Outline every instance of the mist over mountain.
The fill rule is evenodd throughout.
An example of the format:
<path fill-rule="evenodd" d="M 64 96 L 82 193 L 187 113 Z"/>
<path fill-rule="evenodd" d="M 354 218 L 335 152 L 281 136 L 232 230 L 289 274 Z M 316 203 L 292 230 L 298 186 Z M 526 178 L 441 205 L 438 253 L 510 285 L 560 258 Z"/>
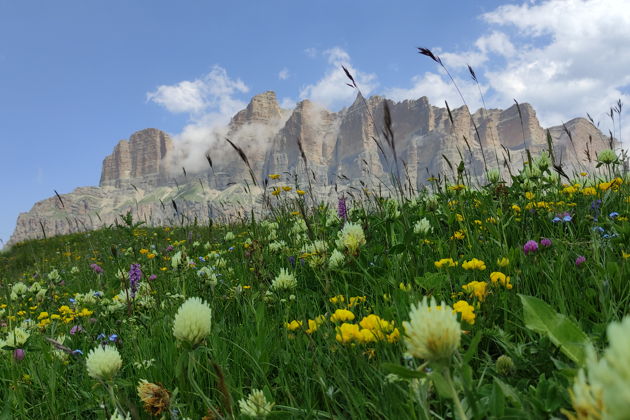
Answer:
<path fill-rule="evenodd" d="M 469 173 L 483 181 L 484 167 L 497 168 L 507 177 L 509 167 L 518 170 L 526 158 L 526 148 L 535 156 L 548 148 L 546 129 L 541 126 L 534 110 L 529 104 L 514 105 L 507 109 L 481 109 L 472 113 L 465 107 L 449 110 L 431 105 L 426 97 L 397 102 L 378 96 L 364 98 L 359 94 L 352 105 L 336 113 L 308 100 L 301 101 L 292 110 L 280 108 L 274 92 L 267 91 L 253 97 L 247 107 L 234 115 L 227 126 L 215 128 L 204 142 L 177 142 L 160 129 L 150 128 L 133 133 L 128 140 L 121 140 L 104 160 L 99 186 L 79 187 L 70 193 L 51 197 L 36 203 L 30 211 L 20 214 L 8 245 L 28 239 L 93 229 L 113 223 L 119 215 L 131 211 L 135 218 L 151 225 L 162 225 L 234 217 L 252 210 L 263 211 L 262 192 L 276 185 L 311 185 L 315 200 L 332 201 L 348 187 L 374 188 L 388 184 L 391 174 L 397 171 L 409 192 L 420 190 L 431 176 L 452 176 L 448 161 L 455 165 L 463 160 Z M 563 125 L 548 128 L 553 141 L 553 152 L 567 173 L 591 169 L 596 152 L 609 147 L 609 139 L 585 118 L 574 118 Z M 386 107 L 389 111 L 395 156 L 384 132 L 389 134 Z M 268 174 L 282 174 L 281 180 L 269 180 Z M 249 166 L 235 148 L 240 149 L 246 157 Z"/>

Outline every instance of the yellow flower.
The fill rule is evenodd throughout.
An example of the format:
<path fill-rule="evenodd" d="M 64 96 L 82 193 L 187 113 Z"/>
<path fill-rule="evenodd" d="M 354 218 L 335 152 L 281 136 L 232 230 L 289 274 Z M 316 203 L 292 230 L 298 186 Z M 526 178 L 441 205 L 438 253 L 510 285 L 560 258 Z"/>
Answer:
<path fill-rule="evenodd" d="M 510 282 L 510 277 L 501 272 L 492 272 L 490 275 L 490 279 L 494 285 L 498 282 L 507 289 L 512 289 L 513 285 Z"/>
<path fill-rule="evenodd" d="M 583 189 L 582 189 L 581 193 L 584 195 L 591 196 L 593 196 L 597 194 L 597 192 L 595 188 L 591 187 L 587 187 Z"/>
<path fill-rule="evenodd" d="M 352 312 L 344 309 L 337 309 L 334 313 L 330 318 L 330 321 L 335 322 L 351 321 L 354 320 L 355 316 Z"/>
<path fill-rule="evenodd" d="M 338 295 L 331 298 L 329 298 L 329 302 L 334 303 L 332 304 L 342 303 L 345 301 L 345 297 L 342 295 Z"/>
<path fill-rule="evenodd" d="M 268 177 L 273 180 L 276 180 L 280 178 L 280 175 L 278 174 L 269 174 Z"/>
<path fill-rule="evenodd" d="M 580 172 L 580 176 L 585 177 L 589 174 L 586 172 Z"/>
<path fill-rule="evenodd" d="M 360 303 L 362 303 L 366 301 L 366 296 L 352 296 L 354 297 L 350 297 L 349 300 L 348 307 L 350 308 L 355 306 Z"/>
<path fill-rule="evenodd" d="M 394 330 L 389 334 L 388 334 L 386 338 L 389 343 L 393 343 L 397 342 L 400 338 L 400 333 L 398 329 L 399 328 L 394 328 Z"/>
<path fill-rule="evenodd" d="M 296 193 L 299 195 L 304 195 L 306 192 L 302 190 L 298 189 L 297 188 Z"/>
<path fill-rule="evenodd" d="M 282 189 L 287 192 L 291 191 L 292 189 L 292 187 L 288 186 L 283 186 Z"/>
<path fill-rule="evenodd" d="M 536 195 L 531 192 L 526 192 L 525 194 L 525 198 L 528 200 L 533 200 L 533 199 L 535 196 Z"/>
<path fill-rule="evenodd" d="M 510 262 L 508 258 L 504 257 L 497 259 L 497 265 L 500 267 L 504 267 L 508 266 Z"/>
<path fill-rule="evenodd" d="M 443 258 L 438 261 L 434 262 L 435 267 L 437 268 L 441 268 L 445 266 L 448 267 L 454 267 L 458 265 L 459 263 L 455 261 L 451 258 Z"/>
<path fill-rule="evenodd" d="M 471 295 L 473 295 L 479 299 L 482 303 L 485 299 L 488 293 L 487 289 L 488 283 L 486 282 L 473 281 L 461 287 L 463 290 Z"/>
<path fill-rule="evenodd" d="M 452 191 L 458 191 L 462 190 L 466 188 L 465 185 L 461 184 L 457 184 L 455 185 L 449 186 L 448 189 Z"/>
<path fill-rule="evenodd" d="M 472 325 L 475 323 L 475 319 L 476 315 L 474 313 L 474 307 L 463 300 L 460 300 L 453 305 L 453 311 L 461 313 L 461 319 L 466 322 Z"/>
<path fill-rule="evenodd" d="M 275 187 L 271 194 L 275 196 L 278 196 L 281 192 L 282 190 L 281 189 L 276 187 L 276 189 Z"/>
<path fill-rule="evenodd" d="M 60 315 L 56 314 L 52 314 L 50 317 L 50 319 L 55 320 L 59 320 L 61 318 Z"/>
<path fill-rule="evenodd" d="M 521 208 L 518 205 L 514 204 L 513 204 L 511 208 L 513 208 L 511 209 L 517 213 L 520 213 L 521 212 Z"/>
<path fill-rule="evenodd" d="M 308 322 L 308 329 L 304 330 L 307 334 L 311 334 L 316 331 L 317 331 L 318 327 L 324 322 L 325 322 L 325 318 L 322 314 L 313 320 L 309 319 Z"/>
<path fill-rule="evenodd" d="M 38 315 L 37 320 L 41 320 L 45 318 L 48 318 L 49 316 L 48 312 L 44 312 L 46 311 L 42 312 Z"/>
<path fill-rule="evenodd" d="M 285 323 L 285 326 L 288 330 L 293 331 L 294 331 L 302 327 L 303 323 L 302 321 L 294 320 L 289 323 Z"/>
<path fill-rule="evenodd" d="M 87 308 L 82 308 L 82 310 L 76 314 L 77 316 L 81 317 L 85 317 L 89 316 L 93 314 L 93 311 L 88 310 Z"/>
<path fill-rule="evenodd" d="M 622 251 L 622 255 L 623 259 L 627 259 L 630 258 L 630 253 L 626 253 L 625 251 Z"/>
<path fill-rule="evenodd" d="M 346 344 L 351 342 L 360 338 L 360 333 L 359 326 L 355 324 L 344 323 L 337 328 L 336 340 L 341 343 Z"/>
<path fill-rule="evenodd" d="M 149 253 L 147 256 L 148 259 L 152 259 L 156 257 L 156 254 L 152 253 Z"/>
<path fill-rule="evenodd" d="M 464 219 L 463 215 L 462 215 L 458 213 L 455 216 L 456 220 L 459 222 L 463 222 L 464 220 Z"/>
<path fill-rule="evenodd" d="M 472 258 L 472 259 L 468 261 L 464 261 L 462 264 L 462 268 L 466 269 L 467 270 L 485 270 L 486 266 L 484 262 L 475 258 Z"/>
<path fill-rule="evenodd" d="M 412 285 L 408 283 L 409 284 L 405 284 L 401 282 L 399 285 L 399 289 L 403 291 L 408 292 L 412 290 Z"/>
<path fill-rule="evenodd" d="M 454 239 L 458 240 L 462 240 L 465 238 L 465 234 L 463 230 L 459 230 L 455 232 L 454 233 L 450 238 L 452 240 Z"/>

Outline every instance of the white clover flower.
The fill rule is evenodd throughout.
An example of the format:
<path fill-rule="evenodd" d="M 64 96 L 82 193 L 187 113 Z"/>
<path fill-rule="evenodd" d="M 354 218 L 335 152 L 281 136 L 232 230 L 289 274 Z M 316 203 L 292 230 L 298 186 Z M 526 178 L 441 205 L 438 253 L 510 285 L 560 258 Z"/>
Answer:
<path fill-rule="evenodd" d="M 338 234 L 338 238 L 336 244 L 339 249 L 344 248 L 348 250 L 351 254 L 356 254 L 360 246 L 365 245 L 366 241 L 364 233 L 361 225 L 349 222 L 344 225 L 342 230 Z"/>
<path fill-rule="evenodd" d="M 593 389 L 602 389 L 604 411 L 607 415 L 602 418 L 611 419 L 623 419 L 628 418 L 628 407 L 630 407 L 630 350 L 630 316 L 626 316 L 622 321 L 609 324 L 607 331 L 609 346 L 604 352 L 603 356 L 597 364 L 593 363 L 589 367 L 589 378 Z"/>
<path fill-rule="evenodd" d="M 307 226 L 304 220 L 302 219 L 298 219 L 291 228 L 291 233 L 297 235 L 303 232 L 307 232 Z"/>
<path fill-rule="evenodd" d="M 206 266 L 204 266 L 197 271 L 197 275 L 201 278 L 205 279 L 207 282 L 211 287 L 215 287 L 218 283 L 218 279 L 216 275 L 210 267 Z"/>
<path fill-rule="evenodd" d="M 80 271 L 78 267 L 77 266 L 73 266 L 70 271 L 71 274 L 75 274 L 79 272 Z"/>
<path fill-rule="evenodd" d="M 35 282 L 30 286 L 29 291 L 29 292 L 34 293 L 36 293 L 42 289 L 42 287 L 39 282 Z"/>
<path fill-rule="evenodd" d="M 182 253 L 181 251 L 177 251 L 171 258 L 171 264 L 172 268 L 176 269 L 181 265 L 182 261 Z"/>
<path fill-rule="evenodd" d="M 24 328 L 17 327 L 8 333 L 6 340 L 4 341 L 4 345 L 10 346 L 15 348 L 19 348 L 23 346 L 31 335 Z"/>
<path fill-rule="evenodd" d="M 617 161 L 619 159 L 618 158 L 616 154 L 613 150 L 609 149 L 607 149 L 600 151 L 597 155 L 597 161 L 603 164 L 609 165 Z"/>
<path fill-rule="evenodd" d="M 131 416 L 130 413 L 127 413 L 127 414 L 123 416 L 124 415 L 120 413 L 117 408 L 116 408 L 114 412 L 110 418 L 110 420 L 131 420 Z"/>
<path fill-rule="evenodd" d="M 500 181 L 501 179 L 501 174 L 499 170 L 500 169 L 494 168 L 487 171 L 487 177 L 488 181 L 492 183 L 496 183 Z"/>
<path fill-rule="evenodd" d="M 272 281 L 271 287 L 274 291 L 283 290 L 287 290 L 294 289 L 297 285 L 297 281 L 294 275 L 289 273 L 286 269 L 282 268 L 281 267 L 279 275 Z"/>
<path fill-rule="evenodd" d="M 278 241 L 276 241 L 269 243 L 268 247 L 270 252 L 275 252 L 280 250 L 286 248 L 286 242 L 282 240 Z"/>
<path fill-rule="evenodd" d="M 234 240 L 236 236 L 235 235 L 234 233 L 230 231 L 231 232 L 227 232 L 224 238 L 225 241 L 229 241 Z"/>
<path fill-rule="evenodd" d="M 264 394 L 261 390 L 254 389 L 246 399 L 239 400 L 239 406 L 241 410 L 241 414 L 253 418 L 265 418 L 270 414 L 275 404 L 272 402 L 268 402 Z"/>
<path fill-rule="evenodd" d="M 303 253 L 307 254 L 306 259 L 311 267 L 315 268 L 325 264 L 327 256 L 328 245 L 325 241 L 319 240 L 306 244 L 302 249 Z"/>
<path fill-rule="evenodd" d="M 22 282 L 17 282 L 12 286 L 11 293 L 11 300 L 16 300 L 28 292 L 28 286 Z"/>
<path fill-rule="evenodd" d="M 173 325 L 173 334 L 178 340 L 187 342 L 194 346 L 198 344 L 210 334 L 211 324 L 211 309 L 205 301 L 197 297 L 191 297 L 184 302 L 180 307 L 175 317 Z"/>
<path fill-rule="evenodd" d="M 451 307 L 444 304 L 437 306 L 433 296 L 429 302 L 425 296 L 422 302 L 416 305 L 412 305 L 409 315 L 411 321 L 402 323 L 405 329 L 407 350 L 414 357 L 427 360 L 434 360 L 449 359 L 459 346 L 461 338 L 461 327 Z"/>
<path fill-rule="evenodd" d="M 57 269 L 54 269 L 50 271 L 47 276 L 49 280 L 56 281 L 60 279 L 61 278 Z"/>
<path fill-rule="evenodd" d="M 331 255 L 328 262 L 328 266 L 332 269 L 337 268 L 343 264 L 345 260 L 345 255 L 338 250 L 336 248 L 331 254 Z"/>
<path fill-rule="evenodd" d="M 414 228 L 413 229 L 415 234 L 426 234 L 432 232 L 433 229 L 428 219 L 424 218 L 414 224 Z"/>
<path fill-rule="evenodd" d="M 103 347 L 100 346 L 91 350 L 88 354 L 86 360 L 86 366 L 89 376 L 95 379 L 102 380 L 108 380 L 115 376 L 122 366 L 122 359 L 117 349 L 113 346 L 108 345 Z"/>

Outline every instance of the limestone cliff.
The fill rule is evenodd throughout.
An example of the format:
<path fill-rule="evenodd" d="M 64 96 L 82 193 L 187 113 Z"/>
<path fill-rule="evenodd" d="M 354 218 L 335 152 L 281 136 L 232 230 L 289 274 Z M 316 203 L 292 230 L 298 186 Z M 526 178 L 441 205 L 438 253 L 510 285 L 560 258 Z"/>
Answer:
<path fill-rule="evenodd" d="M 506 163 L 518 171 L 526 157 L 526 148 L 534 155 L 548 148 L 545 129 L 541 127 L 534 110 L 529 104 L 514 105 L 505 110 L 496 109 L 480 110 L 472 113 L 465 107 L 449 110 L 431 105 L 426 97 L 398 102 L 376 96 L 366 99 L 359 95 L 352 105 L 334 113 L 308 100 L 298 103 L 293 110 L 282 109 L 277 102 L 275 92 L 265 92 L 254 97 L 245 109 L 236 114 L 222 132 L 225 137 L 209 139 L 207 154 L 214 164 L 199 172 L 190 171 L 184 175 L 174 151 L 174 143 L 167 133 L 151 128 L 139 131 L 116 145 L 112 153 L 104 159 L 99 187 L 83 187 L 62 196 L 63 204 L 56 196 L 36 203 L 30 211 L 20 215 L 9 244 L 31 238 L 92 229 L 112 223 L 121 214 L 131 210 L 137 218 L 154 225 L 181 223 L 220 217 L 226 218 L 255 207 L 261 211 L 261 192 L 280 181 L 269 181 L 268 174 L 282 174 L 282 184 L 297 182 L 302 186 L 311 183 L 318 200 L 335 199 L 335 190 L 362 185 L 371 188 L 390 181 L 389 175 L 397 170 L 410 190 L 418 190 L 430 176 L 453 174 L 446 160 L 456 166 L 462 159 L 471 175 L 483 178 L 484 167 L 499 168 L 507 175 Z M 609 146 L 607 138 L 586 119 L 576 118 L 563 125 L 549 128 L 555 158 L 569 174 L 591 168 L 597 152 Z M 229 138 L 247 157 L 249 168 L 237 150 L 224 139 Z M 386 125 L 386 105 L 391 117 L 391 126 Z"/>

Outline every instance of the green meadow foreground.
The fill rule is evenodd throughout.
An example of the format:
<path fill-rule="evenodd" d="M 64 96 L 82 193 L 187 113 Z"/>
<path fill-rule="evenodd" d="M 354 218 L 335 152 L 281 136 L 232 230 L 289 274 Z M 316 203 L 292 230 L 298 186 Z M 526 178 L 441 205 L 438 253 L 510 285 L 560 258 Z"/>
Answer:
<path fill-rule="evenodd" d="M 495 176 L 487 186 L 474 187 L 461 180 L 449 184 L 433 179 L 427 189 L 415 197 L 381 198 L 376 191 L 354 190 L 334 208 L 311 202 L 309 194 L 287 180 L 270 190 L 271 216 L 263 221 L 248 216 L 240 223 L 227 226 L 210 223 L 167 228 L 150 228 L 125 215 L 119 225 L 97 231 L 21 243 L 0 256 L 0 418 L 41 419 L 93 419 L 158 418 L 171 419 L 272 418 L 460 419 L 521 418 L 630 419 L 630 222 L 630 184 L 609 162 L 598 174 L 577 173 L 571 182 L 558 179 L 541 158 L 506 185 Z"/>

